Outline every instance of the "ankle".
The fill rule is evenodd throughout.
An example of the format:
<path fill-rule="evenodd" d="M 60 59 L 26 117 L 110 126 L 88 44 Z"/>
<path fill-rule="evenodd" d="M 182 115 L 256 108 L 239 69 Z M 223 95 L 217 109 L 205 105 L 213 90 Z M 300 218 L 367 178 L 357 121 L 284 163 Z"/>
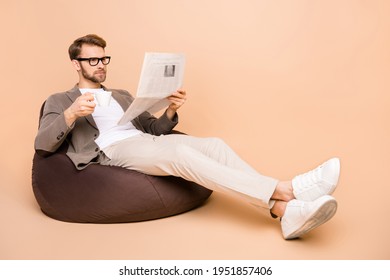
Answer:
<path fill-rule="evenodd" d="M 273 204 L 275 205 L 270 209 L 271 216 L 274 217 L 272 218 L 283 217 L 284 214 L 286 209 L 287 203 L 288 202 L 282 201 L 277 201 Z"/>
<path fill-rule="evenodd" d="M 275 189 L 275 191 L 271 198 L 277 200 L 279 200 L 287 202 L 295 198 L 293 193 L 292 182 L 293 181 L 279 181 Z"/>

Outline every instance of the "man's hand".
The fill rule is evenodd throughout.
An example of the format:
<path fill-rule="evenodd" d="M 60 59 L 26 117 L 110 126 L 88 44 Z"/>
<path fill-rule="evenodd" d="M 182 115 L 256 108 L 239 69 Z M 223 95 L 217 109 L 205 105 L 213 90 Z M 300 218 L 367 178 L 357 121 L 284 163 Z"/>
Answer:
<path fill-rule="evenodd" d="M 186 95 L 186 91 L 182 89 L 179 89 L 170 96 L 167 98 L 171 103 L 167 110 L 167 114 L 168 118 L 172 120 L 176 112 L 185 102 L 187 98 Z"/>
<path fill-rule="evenodd" d="M 69 127 L 75 122 L 77 118 L 89 115 L 93 113 L 96 105 L 94 101 L 94 97 L 92 93 L 85 93 L 77 98 L 73 104 L 67 109 L 64 112 L 66 122 Z"/>

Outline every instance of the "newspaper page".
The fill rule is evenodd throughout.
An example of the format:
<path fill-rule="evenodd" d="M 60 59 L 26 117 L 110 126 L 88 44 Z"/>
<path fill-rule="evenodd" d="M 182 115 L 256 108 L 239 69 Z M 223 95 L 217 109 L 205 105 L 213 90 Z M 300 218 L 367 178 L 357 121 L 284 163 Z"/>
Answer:
<path fill-rule="evenodd" d="M 136 96 L 134 100 L 118 123 L 119 125 L 123 125 L 137 117 L 139 115 L 146 111 L 153 114 L 170 105 L 170 103 L 167 99 L 167 97 L 177 90 L 182 87 L 184 74 L 185 58 L 184 54 L 170 53 L 145 53 L 144 59 L 137 91 Z"/>

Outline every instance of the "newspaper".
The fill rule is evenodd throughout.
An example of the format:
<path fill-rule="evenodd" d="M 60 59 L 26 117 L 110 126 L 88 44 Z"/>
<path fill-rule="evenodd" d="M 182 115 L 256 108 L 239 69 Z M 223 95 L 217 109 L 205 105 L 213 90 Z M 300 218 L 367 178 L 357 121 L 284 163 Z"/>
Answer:
<path fill-rule="evenodd" d="M 137 91 L 135 98 L 118 123 L 120 125 L 124 125 L 146 111 L 153 114 L 167 107 L 170 103 L 167 99 L 167 97 L 177 90 L 182 87 L 184 74 L 185 58 L 184 54 L 170 53 L 145 53 L 144 59 Z"/>

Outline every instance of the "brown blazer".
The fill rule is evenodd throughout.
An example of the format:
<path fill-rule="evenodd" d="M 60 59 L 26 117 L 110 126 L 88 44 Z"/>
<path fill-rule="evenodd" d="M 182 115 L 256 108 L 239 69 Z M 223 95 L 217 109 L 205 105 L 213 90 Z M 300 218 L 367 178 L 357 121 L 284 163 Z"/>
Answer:
<path fill-rule="evenodd" d="M 100 163 L 104 155 L 94 140 L 99 136 L 99 131 L 92 115 L 78 118 L 72 126 L 68 127 L 65 121 L 64 112 L 81 94 L 77 86 L 72 89 L 63 93 L 52 94 L 45 102 L 42 116 L 40 120 L 38 132 L 35 141 L 35 149 L 38 154 L 42 156 L 48 156 L 55 152 L 65 141 L 68 143 L 67 155 L 79 170 L 83 169 L 92 163 Z M 159 118 L 156 118 L 147 112 L 145 112 L 132 121 L 135 127 L 141 131 L 155 135 L 167 134 L 175 127 L 178 122 L 177 114 L 172 121 L 168 119 L 165 113 Z M 112 93 L 112 97 L 120 104 L 125 112 L 134 99 L 127 91 L 123 90 L 109 89 Z"/>

